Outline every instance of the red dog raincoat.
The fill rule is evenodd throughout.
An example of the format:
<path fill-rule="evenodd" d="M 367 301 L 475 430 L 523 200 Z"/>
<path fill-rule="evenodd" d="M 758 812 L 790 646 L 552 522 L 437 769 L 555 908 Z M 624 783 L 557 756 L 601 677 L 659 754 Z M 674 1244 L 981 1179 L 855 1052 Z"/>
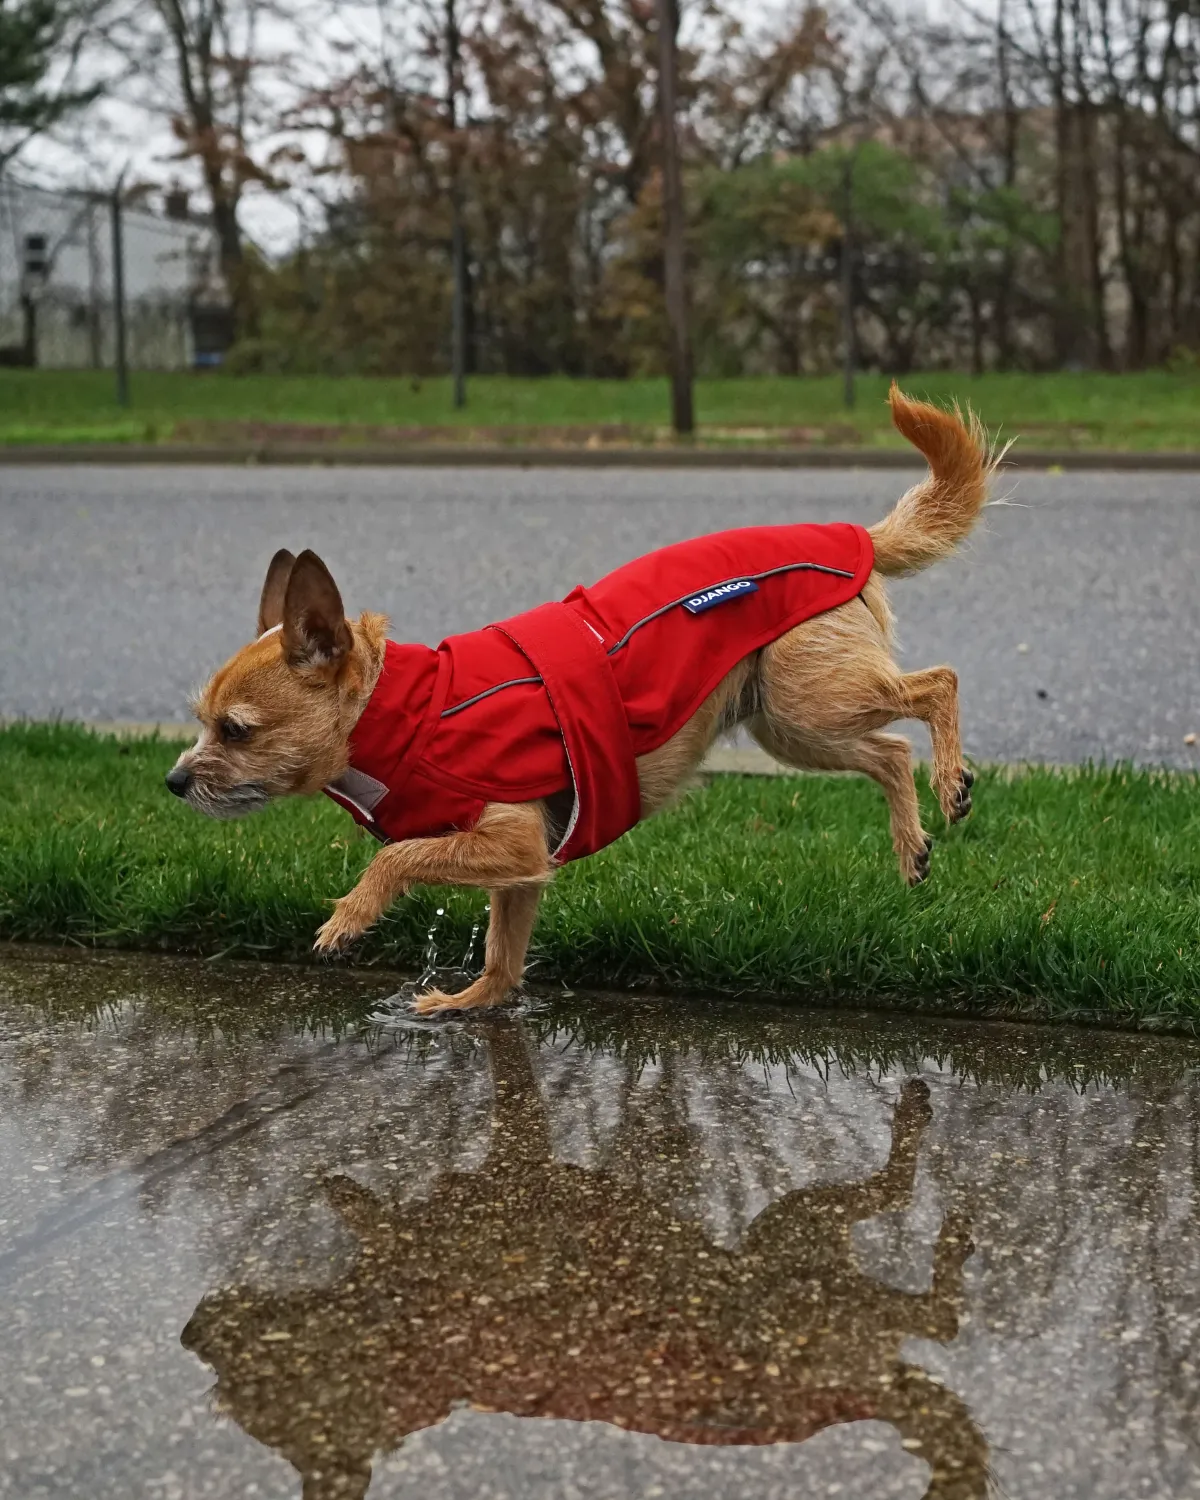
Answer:
<path fill-rule="evenodd" d="M 756 527 L 715 534 L 653 552 L 554 602 L 475 632 L 448 638 L 438 649 L 388 642 L 381 676 L 350 740 L 350 770 L 326 791 L 384 841 L 431 836 L 472 828 L 488 801 L 519 803 L 573 791 L 572 815 L 555 856 L 563 862 L 601 850 L 638 822 L 640 814 L 636 759 L 670 740 L 738 661 L 782 636 L 793 626 L 858 596 L 874 564 L 870 535 L 858 525 L 833 524 Z"/>

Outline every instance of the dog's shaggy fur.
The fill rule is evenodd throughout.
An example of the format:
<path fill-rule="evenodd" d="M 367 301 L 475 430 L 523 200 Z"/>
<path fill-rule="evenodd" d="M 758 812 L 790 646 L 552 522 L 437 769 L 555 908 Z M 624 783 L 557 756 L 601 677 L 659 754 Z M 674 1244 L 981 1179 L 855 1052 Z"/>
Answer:
<path fill-rule="evenodd" d="M 872 531 L 876 565 L 860 597 L 801 624 L 736 666 L 677 735 L 637 762 L 643 819 L 661 809 L 689 782 L 718 733 L 741 722 L 768 752 L 791 767 L 862 772 L 880 783 L 889 804 L 893 841 L 903 878 L 915 885 L 928 874 L 931 842 L 921 827 L 907 740 L 881 732 L 893 721 L 913 717 L 929 725 L 933 754 L 931 783 L 947 820 L 960 820 L 970 809 L 971 774 L 961 764 L 956 673 L 946 666 L 903 674 L 893 659 L 892 620 L 883 578 L 917 571 L 950 554 L 971 530 L 983 506 L 994 462 L 977 419 L 908 400 L 893 387 L 890 399 L 894 424 L 926 457 L 930 471 Z M 347 621 L 334 579 L 315 554 L 279 552 L 273 560 L 262 592 L 258 638 L 216 672 L 195 704 L 203 731 L 167 779 L 173 790 L 211 817 L 238 816 L 283 795 L 315 793 L 347 770 L 349 738 L 381 671 L 388 621 L 377 613 Z M 542 887 L 552 876 L 547 811 L 542 803 L 492 804 L 470 831 L 385 845 L 317 934 L 317 950 L 339 950 L 361 935 L 413 884 L 461 884 L 490 890 L 491 914 L 483 975 L 460 994 L 426 993 L 417 1003 L 421 1011 L 496 1005 L 520 982 Z"/>

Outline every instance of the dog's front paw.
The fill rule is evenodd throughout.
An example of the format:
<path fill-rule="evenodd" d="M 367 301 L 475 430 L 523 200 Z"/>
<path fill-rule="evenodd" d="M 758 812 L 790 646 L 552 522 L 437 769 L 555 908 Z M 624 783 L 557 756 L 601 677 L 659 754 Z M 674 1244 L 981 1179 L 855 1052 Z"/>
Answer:
<path fill-rule="evenodd" d="M 429 991 L 415 999 L 414 1008 L 419 1014 L 426 1015 L 447 1011 L 479 1009 L 493 1006 L 503 1003 L 511 993 L 512 987 L 507 979 L 485 974 L 462 991 L 452 995 L 438 990 Z"/>
<path fill-rule="evenodd" d="M 413 1008 L 420 1015 L 431 1015 L 447 1011 L 453 1011 L 461 1008 L 458 997 L 439 990 L 431 990 L 414 999 Z"/>
<path fill-rule="evenodd" d="M 345 951 L 357 938 L 361 937 L 366 928 L 347 907 L 345 901 L 338 901 L 333 914 L 318 930 L 313 947 L 317 953 L 333 954 Z"/>

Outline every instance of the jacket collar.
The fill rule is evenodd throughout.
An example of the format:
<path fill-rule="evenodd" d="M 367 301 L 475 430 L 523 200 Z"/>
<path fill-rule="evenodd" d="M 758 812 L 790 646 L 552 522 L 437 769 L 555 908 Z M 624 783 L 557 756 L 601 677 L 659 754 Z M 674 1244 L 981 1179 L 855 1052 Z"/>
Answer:
<path fill-rule="evenodd" d="M 348 769 L 325 789 L 328 795 L 369 826 L 375 823 L 375 811 L 386 796 L 399 792 L 438 718 L 448 684 L 448 663 L 443 662 L 436 651 L 424 645 L 402 644 L 388 641 L 379 678 L 349 740 L 350 759 Z"/>

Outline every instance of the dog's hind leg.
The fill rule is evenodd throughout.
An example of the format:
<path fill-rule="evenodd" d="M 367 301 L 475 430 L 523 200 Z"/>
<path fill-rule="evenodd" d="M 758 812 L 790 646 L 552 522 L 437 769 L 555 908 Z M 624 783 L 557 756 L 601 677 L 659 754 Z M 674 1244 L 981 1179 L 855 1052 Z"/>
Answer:
<path fill-rule="evenodd" d="M 904 675 L 892 659 L 886 600 L 863 597 L 799 625 L 762 651 L 759 668 L 759 711 L 749 727 L 763 745 L 789 763 L 808 768 L 859 770 L 881 782 L 893 813 L 893 835 L 905 878 L 915 883 L 928 863 L 928 846 L 919 826 L 907 745 L 879 732 L 895 720 L 912 717 L 928 723 L 933 743 L 932 784 L 948 821 L 956 821 L 970 810 L 971 773 L 961 765 L 956 676 L 948 666 Z"/>
<path fill-rule="evenodd" d="M 911 747 L 905 738 L 872 731 L 853 741 L 807 742 L 789 734 L 761 716 L 750 723 L 750 731 L 763 748 L 785 764 L 803 769 L 859 772 L 876 781 L 884 791 L 889 808 L 892 839 L 902 876 L 911 886 L 921 883 L 929 873 L 932 839 L 923 831 L 911 767 Z"/>
<path fill-rule="evenodd" d="M 974 781 L 973 773 L 962 764 L 957 675 L 950 667 L 940 666 L 900 676 L 894 686 L 898 717 L 911 717 L 925 722 L 929 726 L 932 748 L 931 786 L 949 823 L 959 821 L 970 812 L 972 803 L 970 789 Z"/>

